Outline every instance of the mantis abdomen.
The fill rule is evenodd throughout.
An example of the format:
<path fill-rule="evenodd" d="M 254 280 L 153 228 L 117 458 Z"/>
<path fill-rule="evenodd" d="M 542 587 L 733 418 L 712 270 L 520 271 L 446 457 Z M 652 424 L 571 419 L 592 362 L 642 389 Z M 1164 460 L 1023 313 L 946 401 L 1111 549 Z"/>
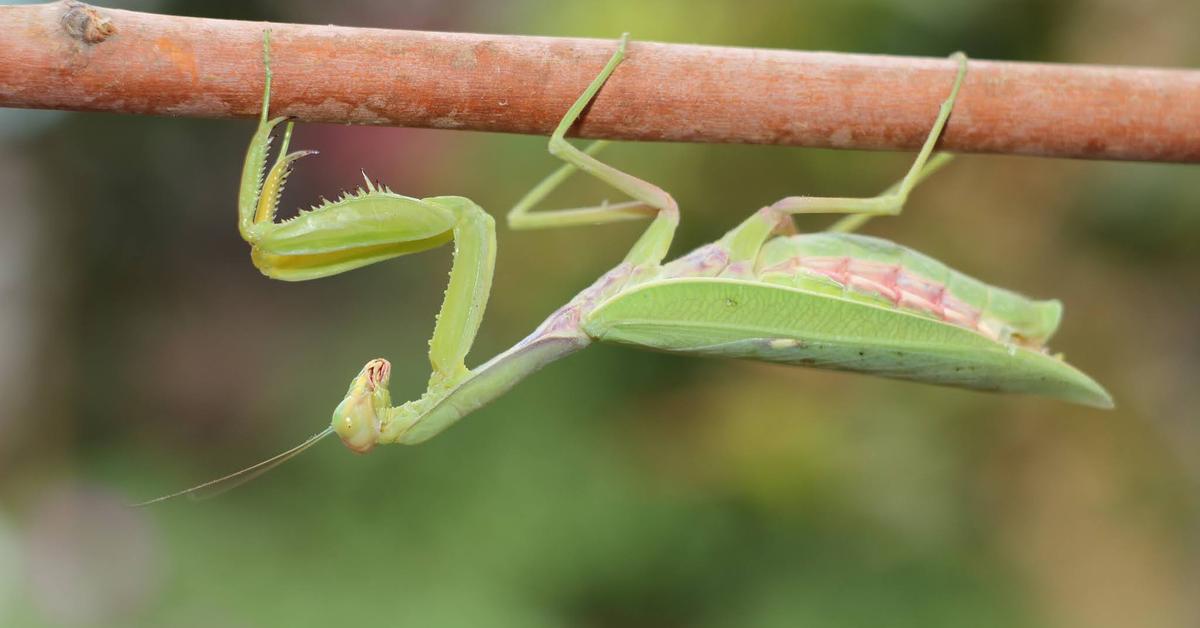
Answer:
<path fill-rule="evenodd" d="M 719 278 L 675 278 L 648 281 L 605 301 L 583 319 L 583 329 L 592 339 L 635 345 L 668 352 L 730 358 L 742 358 L 865 373 L 907 380 L 985 390 L 1043 395 L 1099 407 L 1111 407 L 1111 398 L 1096 382 L 1061 359 L 1037 349 L 998 342 L 981 333 L 928 315 L 898 309 L 892 304 L 870 302 L 851 293 L 835 295 L 771 283 Z"/>
<path fill-rule="evenodd" d="M 753 272 L 760 281 L 892 307 L 908 312 L 933 318 L 978 332 L 997 342 L 1017 344 L 1031 348 L 1041 348 L 1056 330 L 1061 319 L 1062 305 L 1056 300 L 1033 300 L 1011 291 L 983 283 L 913 249 L 882 239 L 852 234 L 818 233 L 775 238 L 763 246 Z"/>

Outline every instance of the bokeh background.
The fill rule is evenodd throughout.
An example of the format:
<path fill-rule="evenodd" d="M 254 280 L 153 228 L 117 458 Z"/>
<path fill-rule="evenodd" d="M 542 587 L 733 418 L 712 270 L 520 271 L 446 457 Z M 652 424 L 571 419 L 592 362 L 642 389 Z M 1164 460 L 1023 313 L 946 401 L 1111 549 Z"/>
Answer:
<path fill-rule="evenodd" d="M 1066 304 L 1065 324 L 1053 345 L 1111 389 L 1119 408 L 1108 413 L 1040 399 L 997 396 L 745 362 L 705 361 L 599 346 L 552 366 L 430 443 L 354 456 L 332 439 L 270 474 L 216 499 L 129 510 L 123 505 L 203 481 L 275 453 L 321 428 L 364 360 L 381 355 L 394 361 L 393 398 L 415 398 L 427 377 L 426 342 L 446 279 L 448 250 L 422 254 L 316 282 L 284 285 L 259 276 L 234 228 L 234 195 L 251 122 L 3 110 L 0 127 L 0 626 L 654 626 L 658 627 L 909 626 L 1183 627 L 1200 625 L 1197 482 L 1200 477 L 1200 172 L 1194 167 L 967 155 L 917 190 L 903 218 L 875 221 L 867 231 L 909 244 L 977 277 Z M 358 2 L 145 0 L 107 5 L 184 15 L 419 29 L 644 39 L 671 42 L 931 55 L 962 49 L 976 58 L 1198 67 L 1200 9 L 1193 0 L 983 0 L 967 3 L 904 0 L 543 2 L 516 0 Z M 410 195 L 464 194 L 499 215 L 555 165 L 541 138 L 459 132 L 306 125 L 297 132 L 297 145 L 322 150 L 291 179 L 286 207 L 357 184 L 360 168 Z M 766 147 L 624 144 L 605 158 L 674 192 L 685 212 L 675 252 L 709 241 L 762 204 L 790 194 L 871 195 L 900 177 L 912 155 Z M 539 232 L 501 232 L 495 291 L 471 363 L 507 347 L 623 255 L 641 227 L 629 225 Z M 593 202 L 610 192 L 581 179 L 554 199 L 560 204 Z"/>

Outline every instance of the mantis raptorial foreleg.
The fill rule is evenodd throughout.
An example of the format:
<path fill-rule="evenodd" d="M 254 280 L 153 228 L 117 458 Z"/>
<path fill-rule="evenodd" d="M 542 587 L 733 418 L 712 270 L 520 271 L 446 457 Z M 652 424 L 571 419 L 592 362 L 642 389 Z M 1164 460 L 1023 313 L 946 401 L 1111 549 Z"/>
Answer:
<path fill-rule="evenodd" d="M 428 390 L 447 390 L 468 375 L 464 362 L 480 325 L 491 286 L 495 253 L 494 220 L 469 199 L 448 196 L 419 199 L 403 196 L 366 179 L 366 186 L 282 222 L 275 222 L 277 203 L 294 161 L 316 151 L 287 152 L 293 124 L 287 123 L 279 156 L 264 177 L 263 173 L 273 129 L 285 118 L 268 119 L 271 82 L 269 33 L 264 35 L 263 56 L 265 71 L 264 100 L 259 124 L 248 149 L 239 196 L 239 228 L 244 239 L 251 245 L 253 262 L 265 275 L 282 280 L 304 280 L 327 276 L 405 254 L 431 249 L 454 240 L 454 258 L 446 293 L 431 337 L 429 357 L 432 369 Z M 382 418 L 376 417 L 371 422 L 351 420 L 332 426 L 350 446 L 364 449 L 375 443 Z M 371 361 L 353 383 L 371 391 L 386 386 L 388 371 L 379 361 Z"/>
<path fill-rule="evenodd" d="M 628 34 L 621 37 L 617 50 L 603 69 L 573 104 L 554 131 L 549 142 L 549 152 L 568 163 L 540 183 L 515 205 L 508 215 L 509 226 L 517 229 L 567 226 L 582 224 L 598 224 L 632 219 L 655 214 L 654 220 L 627 255 L 625 261 L 635 266 L 660 263 L 666 255 L 679 220 L 678 205 L 669 194 L 657 186 L 599 161 L 593 155 L 605 146 L 604 142 L 595 142 L 585 150 L 577 149 L 564 136 L 625 56 Z M 576 170 L 581 170 L 614 187 L 636 200 L 632 202 L 586 208 L 544 211 L 530 214 L 529 210 Z"/>
<path fill-rule="evenodd" d="M 252 262 L 268 277 L 294 282 L 329 276 L 402 255 L 432 249 L 454 240 L 454 254 L 449 281 L 430 342 L 431 375 L 426 393 L 420 400 L 392 408 L 388 387 L 391 365 L 384 359 L 371 359 L 352 380 L 346 395 L 334 411 L 330 426 L 294 448 L 236 473 L 143 504 L 219 487 L 223 489 L 251 478 L 295 456 L 333 432 L 350 448 L 363 453 L 379 443 L 385 429 L 398 434 L 404 432 L 403 418 L 409 405 L 430 405 L 470 376 L 464 362 L 479 328 L 490 291 L 495 259 L 494 220 L 468 198 L 448 196 L 419 199 L 403 196 L 364 177 L 366 186 L 301 212 L 296 217 L 276 222 L 276 208 L 294 162 L 317 151 L 287 152 L 293 128 L 291 121 L 286 124 L 278 156 L 270 169 L 264 172 L 274 129 L 287 118 L 269 118 L 271 86 L 270 31 L 263 35 L 264 93 L 259 123 L 247 150 L 238 197 L 238 230 L 251 248 Z"/>

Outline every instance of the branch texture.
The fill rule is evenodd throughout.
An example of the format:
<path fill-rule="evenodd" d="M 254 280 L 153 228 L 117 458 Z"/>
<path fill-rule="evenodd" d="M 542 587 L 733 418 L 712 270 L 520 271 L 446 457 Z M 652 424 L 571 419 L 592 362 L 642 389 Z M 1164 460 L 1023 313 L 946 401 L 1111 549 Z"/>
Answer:
<path fill-rule="evenodd" d="M 261 50 L 262 30 L 271 27 L 274 80 L 272 112 L 310 122 L 397 125 L 546 135 L 611 54 L 615 41 L 429 32 L 246 22 L 167 16 L 91 7 L 74 1 L 0 9 L 0 106 L 219 118 L 254 116 L 259 108 L 263 81 Z M 577 136 L 626 140 L 753 143 L 864 149 L 915 149 L 920 144 L 952 82 L 955 67 L 951 60 L 634 42 L 628 56 L 577 127 Z M 1082 158 L 1200 163 L 1200 71 L 972 61 L 957 105 L 941 141 L 945 150 Z"/>

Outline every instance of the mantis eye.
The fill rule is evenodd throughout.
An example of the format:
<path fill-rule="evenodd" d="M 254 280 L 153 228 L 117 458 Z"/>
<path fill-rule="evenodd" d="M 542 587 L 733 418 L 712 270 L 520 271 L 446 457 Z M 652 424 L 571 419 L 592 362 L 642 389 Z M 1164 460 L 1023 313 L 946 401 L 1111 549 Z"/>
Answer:
<path fill-rule="evenodd" d="M 357 453 L 365 453 L 371 450 L 377 441 L 380 430 L 380 418 L 371 402 L 370 395 L 357 395 L 352 390 L 337 407 L 333 414 L 332 428 L 342 440 L 346 446 Z"/>

